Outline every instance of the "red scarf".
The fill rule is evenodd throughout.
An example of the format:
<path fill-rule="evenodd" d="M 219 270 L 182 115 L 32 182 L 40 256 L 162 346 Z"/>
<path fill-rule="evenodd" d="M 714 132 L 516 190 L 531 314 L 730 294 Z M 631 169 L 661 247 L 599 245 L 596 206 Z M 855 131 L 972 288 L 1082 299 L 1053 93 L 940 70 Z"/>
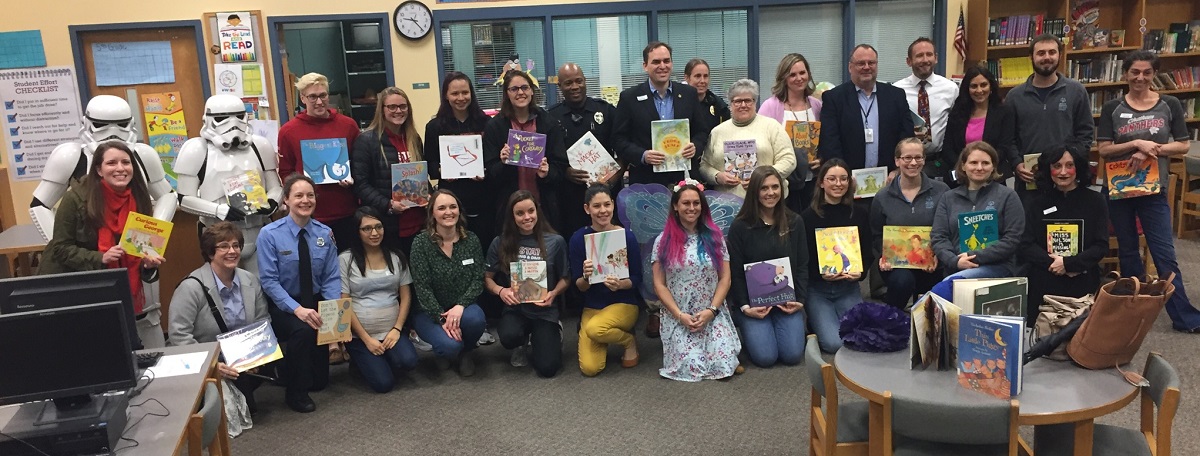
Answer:
<path fill-rule="evenodd" d="M 137 210 L 136 201 L 128 187 L 121 191 L 114 190 L 106 182 L 101 181 L 102 191 L 105 203 L 104 222 L 100 227 L 98 233 L 98 249 L 102 254 L 118 243 L 129 213 Z M 117 262 L 106 264 L 105 268 L 127 268 L 135 315 L 141 314 L 145 301 L 142 291 L 142 284 L 140 272 L 140 258 L 125 254 Z"/>

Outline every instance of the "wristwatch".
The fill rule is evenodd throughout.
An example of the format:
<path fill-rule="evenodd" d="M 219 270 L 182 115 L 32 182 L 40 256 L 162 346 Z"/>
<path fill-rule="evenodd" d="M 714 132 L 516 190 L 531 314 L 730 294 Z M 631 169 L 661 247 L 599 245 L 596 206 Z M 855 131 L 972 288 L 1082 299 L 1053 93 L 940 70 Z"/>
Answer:
<path fill-rule="evenodd" d="M 719 315 L 720 311 L 720 307 L 718 306 L 713 306 L 708 308 L 708 310 L 712 311 L 714 316 L 714 318 Z"/>

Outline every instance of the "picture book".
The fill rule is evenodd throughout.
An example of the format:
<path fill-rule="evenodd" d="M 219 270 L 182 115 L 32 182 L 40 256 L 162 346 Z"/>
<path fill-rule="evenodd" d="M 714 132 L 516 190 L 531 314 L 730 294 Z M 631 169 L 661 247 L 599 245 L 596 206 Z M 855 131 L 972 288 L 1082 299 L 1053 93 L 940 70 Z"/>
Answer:
<path fill-rule="evenodd" d="M 351 323 L 354 313 L 350 297 L 340 299 L 319 301 L 317 310 L 322 321 L 322 325 L 317 333 L 317 345 L 325 345 L 337 342 L 348 342 L 352 339 Z"/>
<path fill-rule="evenodd" d="M 447 136 L 439 136 L 439 152 L 441 160 L 441 170 L 440 175 L 442 179 L 484 178 L 484 169 L 482 155 L 482 140 L 481 135 L 449 135 Z"/>
<path fill-rule="evenodd" d="M 953 285 L 953 303 L 961 309 L 963 313 L 970 314 L 1001 316 L 1024 316 L 1028 297 L 1028 280 L 1024 277 L 1013 277 L 992 279 L 985 278 L 975 279 L 955 279 Z"/>
<path fill-rule="evenodd" d="M 163 257 L 173 228 L 173 223 L 135 212 L 129 212 L 119 245 L 123 248 L 126 254 L 137 257 Z"/>
<path fill-rule="evenodd" d="M 261 366 L 284 357 L 268 318 L 249 325 L 217 336 L 221 351 L 227 365 L 237 371 L 241 372 Z"/>
<path fill-rule="evenodd" d="M 812 163 L 816 161 L 818 157 L 818 149 L 821 126 L 821 122 L 817 121 L 786 121 L 785 128 L 793 143 L 793 147 L 798 159 L 802 156 L 807 156 L 808 163 Z"/>
<path fill-rule="evenodd" d="M 546 135 L 534 132 L 527 132 L 510 128 L 507 144 L 509 148 L 509 156 L 504 164 L 536 169 L 540 167 L 546 152 Z"/>
<path fill-rule="evenodd" d="M 744 181 L 748 181 L 757 164 L 757 141 L 753 139 L 745 139 L 743 140 L 729 140 L 724 142 L 725 171 L 731 174 L 738 179 Z"/>
<path fill-rule="evenodd" d="M 1160 193 L 1162 190 L 1158 160 L 1144 160 L 1138 168 L 1131 168 L 1129 159 L 1117 161 L 1110 161 L 1105 163 L 1106 183 L 1109 198 L 1113 200 L 1143 196 Z"/>
<path fill-rule="evenodd" d="M 855 187 L 854 199 L 871 198 L 885 187 L 888 172 L 887 167 L 874 167 L 872 168 L 856 169 L 852 171 L 852 177 L 855 181 Z"/>
<path fill-rule="evenodd" d="M 796 300 L 793 276 L 789 257 L 782 257 L 774 259 L 745 264 L 744 269 L 749 302 L 751 307 L 762 307 L 779 305 Z"/>
<path fill-rule="evenodd" d="M 416 207 L 428 205 L 431 191 L 429 181 L 427 162 L 422 161 L 410 163 L 399 163 L 391 165 L 392 189 L 392 199 L 399 202 L 406 207 Z"/>
<path fill-rule="evenodd" d="M 313 180 L 315 184 L 334 184 L 350 177 L 349 156 L 349 149 L 345 138 L 328 138 L 326 139 L 315 139 L 301 140 L 300 145 L 304 171 L 305 175 Z"/>
<path fill-rule="evenodd" d="M 1078 255 L 1084 226 L 1084 221 L 1081 219 L 1045 219 L 1046 227 L 1046 245 L 1048 254 L 1066 257 Z"/>
<path fill-rule="evenodd" d="M 666 156 L 663 163 L 654 166 L 654 172 L 690 171 L 691 167 L 690 159 L 683 157 L 683 150 L 690 141 L 690 127 L 688 119 L 674 119 L 670 120 L 651 121 L 651 136 L 653 149 L 662 153 Z"/>
<path fill-rule="evenodd" d="M 589 284 L 603 283 L 608 276 L 614 276 L 619 279 L 630 278 L 629 262 L 626 238 L 626 232 L 623 228 L 584 235 L 586 259 L 591 260 L 594 269 L 589 278 Z"/>
<path fill-rule="evenodd" d="M 960 308 L 933 293 L 927 293 L 917 301 L 911 309 L 909 351 L 911 369 L 934 367 L 938 370 L 948 370 L 953 368 L 953 364 L 957 357 Z"/>
<path fill-rule="evenodd" d="M 993 210 L 959 213 L 958 217 L 959 227 L 959 251 L 965 253 L 984 249 L 992 245 L 999 240 L 999 223 L 997 211 Z"/>
<path fill-rule="evenodd" d="M 892 268 L 911 269 L 926 269 L 934 265 L 934 256 L 931 246 L 931 226 L 884 226 L 882 240 L 882 257 Z"/>
<path fill-rule="evenodd" d="M 960 315 L 959 322 L 957 368 L 957 376 L 959 384 L 968 389 L 1004 399 L 1008 399 L 1019 394 L 1022 389 L 1022 379 L 1025 323 L 1023 318 L 987 316 L 977 315 Z"/>
<path fill-rule="evenodd" d="M 815 231 L 819 264 L 821 274 L 860 273 L 864 271 L 861 252 L 858 228 L 857 226 L 818 228 Z"/>
<path fill-rule="evenodd" d="M 1023 163 L 1026 170 L 1027 171 L 1036 175 L 1038 170 L 1038 160 L 1041 154 L 1039 152 L 1034 154 L 1025 154 L 1023 157 Z M 1026 190 L 1036 190 L 1037 186 L 1036 182 L 1026 182 L 1025 185 Z"/>
<path fill-rule="evenodd" d="M 567 150 L 567 154 L 570 166 L 575 169 L 583 170 L 589 172 L 589 182 L 607 182 L 621 170 L 620 165 L 604 147 L 596 137 L 590 132 L 587 132 Z"/>
<path fill-rule="evenodd" d="M 1098 20 L 1100 15 L 1099 0 L 1071 0 L 1070 9 L 1071 42 L 1076 50 L 1094 47 L 1095 43 L 1095 37 L 1098 27 Z"/>
<path fill-rule="evenodd" d="M 511 285 L 515 291 L 516 299 L 522 303 L 543 302 L 548 295 L 548 274 L 546 261 L 519 261 L 510 263 L 510 271 Z"/>
<path fill-rule="evenodd" d="M 251 170 L 226 177 L 223 182 L 228 205 L 238 209 L 247 214 L 253 213 L 261 209 L 269 207 L 268 197 L 262 179 L 261 172 L 257 170 Z"/>
<path fill-rule="evenodd" d="M 1112 29 L 1109 35 L 1109 45 L 1112 47 L 1125 47 L 1125 29 Z"/>

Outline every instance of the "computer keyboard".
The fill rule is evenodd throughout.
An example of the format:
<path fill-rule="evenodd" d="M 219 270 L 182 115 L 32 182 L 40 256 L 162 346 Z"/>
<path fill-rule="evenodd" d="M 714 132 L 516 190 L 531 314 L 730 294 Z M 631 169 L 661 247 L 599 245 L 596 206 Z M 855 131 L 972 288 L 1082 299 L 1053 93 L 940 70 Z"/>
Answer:
<path fill-rule="evenodd" d="M 155 365 L 164 353 L 160 351 L 151 351 L 149 352 L 140 352 L 136 353 L 136 365 L 138 369 L 147 369 Z"/>

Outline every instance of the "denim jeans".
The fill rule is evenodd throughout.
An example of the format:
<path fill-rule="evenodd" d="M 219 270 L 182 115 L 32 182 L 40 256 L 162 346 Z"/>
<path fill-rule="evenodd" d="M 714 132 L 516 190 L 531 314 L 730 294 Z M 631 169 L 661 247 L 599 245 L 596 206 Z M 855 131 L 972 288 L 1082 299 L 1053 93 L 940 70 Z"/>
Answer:
<path fill-rule="evenodd" d="M 416 367 L 418 356 L 406 332 L 400 334 L 400 335 L 395 345 L 390 349 L 385 350 L 382 355 L 375 355 L 370 352 L 363 341 L 356 337 L 346 344 L 346 349 L 350 353 L 352 362 L 362 374 L 369 387 L 377 393 L 388 393 L 394 386 L 396 380 L 392 370 L 408 370 Z"/>
<path fill-rule="evenodd" d="M 947 277 L 932 287 L 931 292 L 940 297 L 948 301 L 953 301 L 953 281 L 957 279 L 1000 278 L 1008 277 L 1011 275 L 1005 266 L 992 264 L 994 265 L 982 265 L 976 268 L 961 270 Z"/>
<path fill-rule="evenodd" d="M 902 309 L 907 308 L 910 300 L 923 295 L 942 279 L 940 270 L 931 273 L 921 270 L 896 268 L 886 272 L 880 272 L 887 286 L 887 292 L 884 300 L 888 305 Z"/>
<path fill-rule="evenodd" d="M 805 307 L 811 328 L 817 336 L 821 351 L 827 353 L 836 353 L 842 346 L 839 332 L 840 326 L 840 317 L 846 313 L 849 309 L 863 301 L 858 281 L 847 281 L 829 282 L 821 280 L 812 280 L 809 286 L 809 301 Z"/>
<path fill-rule="evenodd" d="M 1171 229 L 1170 209 L 1165 196 L 1161 194 L 1118 200 L 1108 200 L 1108 209 L 1117 240 L 1121 275 L 1126 277 L 1141 276 L 1145 274 L 1144 264 L 1139 251 L 1139 241 L 1136 226 L 1136 220 L 1140 220 L 1150 253 L 1159 276 L 1164 277 L 1174 273 L 1174 293 L 1165 306 L 1175 330 L 1188 330 L 1200 327 L 1200 311 L 1193 307 L 1188 299 L 1175 253 Z"/>
<path fill-rule="evenodd" d="M 742 314 L 741 310 L 731 309 L 736 321 L 740 327 L 744 343 L 743 347 L 751 362 L 758 367 L 770 367 L 778 362 L 788 365 L 800 364 L 804 357 L 806 329 L 806 317 L 803 309 L 788 315 L 780 309 L 776 308 L 770 311 L 765 318 L 759 319 Z"/>
<path fill-rule="evenodd" d="M 420 309 L 415 309 L 411 312 L 409 320 L 421 339 L 432 345 L 434 354 L 439 357 L 447 359 L 456 359 L 461 353 L 473 350 L 485 330 L 486 320 L 482 310 L 477 304 L 473 303 L 465 307 L 460 321 L 461 341 L 457 341 L 451 338 L 446 334 L 441 325 L 432 319 Z"/>

